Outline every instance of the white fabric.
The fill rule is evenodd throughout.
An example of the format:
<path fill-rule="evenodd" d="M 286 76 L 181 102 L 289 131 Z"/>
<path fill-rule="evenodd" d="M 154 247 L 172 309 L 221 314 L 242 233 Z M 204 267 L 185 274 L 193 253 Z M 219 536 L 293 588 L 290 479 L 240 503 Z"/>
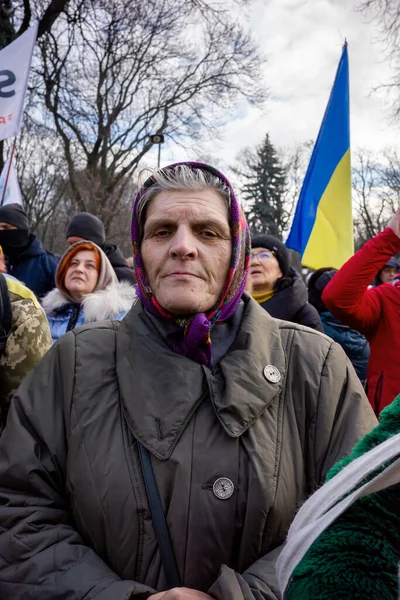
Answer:
<path fill-rule="evenodd" d="M 36 23 L 10 44 L 0 51 L 0 140 L 6 139 L 17 134 L 19 130 L 22 119 L 24 100 L 32 57 L 33 50 L 37 36 L 38 22 L 34 22 Z M 10 85 L 6 85 L 9 81 Z M 15 78 L 14 82 L 11 81 Z"/>
<path fill-rule="evenodd" d="M 129 282 L 125 281 L 117 282 L 110 283 L 106 288 L 90 293 L 83 297 L 82 304 L 83 314 L 85 324 L 117 317 L 120 313 L 124 313 L 128 312 L 137 300 L 136 290 Z M 52 315 L 55 311 L 71 303 L 57 287 L 46 295 L 42 300 L 42 305 L 47 315 Z"/>
<path fill-rule="evenodd" d="M 298 513 L 289 530 L 286 544 L 277 562 L 277 576 L 283 599 L 291 575 L 297 565 L 302 559 L 317 537 L 330 525 L 352 504 L 358 499 L 396 484 L 400 483 L 400 459 L 398 459 L 373 479 L 342 500 L 343 496 L 348 493 L 364 479 L 379 468 L 383 464 L 400 455 L 400 434 L 397 434 L 350 463 L 333 478 L 319 489 L 303 506 Z"/>
<path fill-rule="evenodd" d="M 4 165 L 3 170 L 0 177 L 0 202 L 2 206 L 11 203 L 15 203 L 19 204 L 23 206 L 22 196 L 17 176 L 16 170 L 14 165 L 14 161 L 10 164 L 10 157 Z M 7 188 L 4 194 L 4 187 L 7 179 Z M 8 179 L 7 178 L 8 169 L 9 170 Z"/>

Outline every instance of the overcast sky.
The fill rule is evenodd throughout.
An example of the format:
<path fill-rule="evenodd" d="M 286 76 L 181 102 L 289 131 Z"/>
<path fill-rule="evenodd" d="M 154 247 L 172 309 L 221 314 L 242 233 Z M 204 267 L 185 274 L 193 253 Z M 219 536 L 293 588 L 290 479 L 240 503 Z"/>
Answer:
<path fill-rule="evenodd" d="M 341 53 L 343 41 L 347 37 L 350 69 L 350 83 L 351 143 L 353 151 L 360 146 L 379 151 L 387 146 L 399 146 L 399 131 L 390 123 L 388 107 L 384 103 L 382 94 L 372 92 L 373 88 L 382 83 L 390 81 L 393 71 L 384 56 L 377 26 L 367 20 L 366 16 L 354 10 L 357 0 L 257 0 L 253 5 L 250 15 L 251 31 L 268 58 L 264 76 L 270 95 L 263 111 L 243 104 L 226 127 L 222 142 L 215 140 L 209 147 L 210 153 L 218 158 L 220 167 L 225 168 L 234 161 L 235 156 L 241 148 L 258 144 L 268 131 L 275 145 L 287 147 L 316 138 L 332 85 Z M 163 148 L 162 164 L 177 160 L 196 157 L 179 149 Z"/>

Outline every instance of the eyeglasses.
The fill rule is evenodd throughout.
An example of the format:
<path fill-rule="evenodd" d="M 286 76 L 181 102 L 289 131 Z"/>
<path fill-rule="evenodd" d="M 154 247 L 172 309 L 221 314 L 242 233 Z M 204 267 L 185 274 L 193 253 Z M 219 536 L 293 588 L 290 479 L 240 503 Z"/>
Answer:
<path fill-rule="evenodd" d="M 267 251 L 263 251 L 262 253 L 256 254 L 251 253 L 250 255 L 250 259 L 253 260 L 256 258 L 260 261 L 266 261 L 270 259 L 274 256 L 274 252 Z"/>

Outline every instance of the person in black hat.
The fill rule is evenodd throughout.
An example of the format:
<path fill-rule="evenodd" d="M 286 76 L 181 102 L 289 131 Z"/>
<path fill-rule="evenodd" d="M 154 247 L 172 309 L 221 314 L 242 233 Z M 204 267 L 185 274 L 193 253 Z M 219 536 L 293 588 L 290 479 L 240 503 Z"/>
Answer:
<path fill-rule="evenodd" d="M 308 281 L 308 295 L 310 304 L 316 308 L 320 316 L 325 334 L 341 345 L 352 363 L 357 374 L 363 384 L 366 382 L 368 364 L 370 353 L 369 343 L 365 337 L 361 333 L 345 324 L 334 316 L 326 307 L 322 299 L 322 292 L 337 272 L 337 270 L 330 267 L 325 267 L 317 270 L 311 275 Z"/>
<path fill-rule="evenodd" d="M 6 261 L 8 272 L 27 286 L 39 299 L 55 287 L 55 274 L 58 263 L 57 258 L 46 250 L 36 236 L 30 232 L 29 223 L 26 213 L 21 205 L 16 203 L 11 203 L 0 207 L 0 244 L 6 257 Z"/>
<path fill-rule="evenodd" d="M 134 274 L 120 250 L 116 245 L 106 243 L 104 226 L 101 220 L 93 214 L 86 212 L 82 212 L 74 215 L 68 227 L 66 236 L 68 244 L 71 245 L 79 241 L 88 240 L 93 242 L 99 246 L 104 252 L 109 260 L 119 281 L 129 281 L 133 286 L 136 282 Z"/>
<path fill-rule="evenodd" d="M 260 234 L 252 236 L 252 248 L 249 273 L 248 290 L 256 301 L 273 317 L 307 326 L 322 332 L 323 328 L 320 318 L 316 309 L 308 303 L 308 296 L 307 289 L 300 275 L 290 266 L 289 253 L 284 244 L 275 237 L 265 234 Z"/>

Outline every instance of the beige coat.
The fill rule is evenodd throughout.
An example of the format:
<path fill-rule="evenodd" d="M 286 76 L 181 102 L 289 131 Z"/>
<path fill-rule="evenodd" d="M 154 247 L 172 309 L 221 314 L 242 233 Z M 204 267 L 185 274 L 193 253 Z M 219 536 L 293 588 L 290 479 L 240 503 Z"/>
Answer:
<path fill-rule="evenodd" d="M 276 598 L 276 582 L 272 564 L 264 556 L 282 543 L 299 504 L 322 482 L 329 468 L 350 451 L 357 440 L 377 424 L 358 380 L 341 347 L 325 336 L 302 326 L 274 320 L 247 295 L 243 318 L 234 343 L 214 371 L 170 351 L 138 301 L 122 323 L 108 322 L 85 326 L 63 336 L 24 384 L 13 402 L 7 427 L 0 442 L 0 532 L 0 597 L 19 598 L 29 588 L 30 600 L 123 600 L 165 589 L 165 580 L 145 492 L 135 439 L 140 439 L 150 452 L 183 585 L 210 592 L 219 599 Z M 212 484 L 220 477 L 230 478 L 235 488 L 232 496 L 224 501 L 215 495 Z"/>

